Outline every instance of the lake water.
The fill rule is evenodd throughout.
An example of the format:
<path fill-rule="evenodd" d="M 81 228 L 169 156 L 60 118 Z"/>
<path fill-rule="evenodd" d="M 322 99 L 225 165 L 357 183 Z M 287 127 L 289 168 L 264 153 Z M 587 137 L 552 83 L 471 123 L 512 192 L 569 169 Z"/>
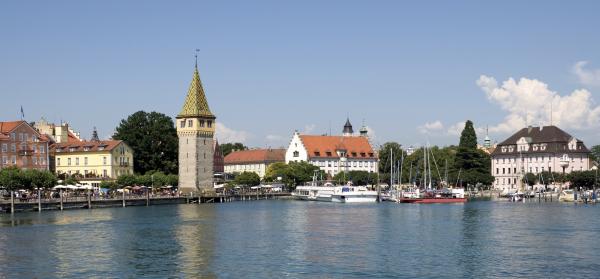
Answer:
<path fill-rule="evenodd" d="M 600 278 L 600 206 L 547 203 L 470 202 L 464 205 L 421 205 L 385 203 L 381 204 L 357 205 L 280 200 L 218 204 L 182 205 L 22 213 L 0 215 L 0 278 L 52 278 L 56 277 L 97 278 L 198 278 L 415 278 L 524 278 Z"/>

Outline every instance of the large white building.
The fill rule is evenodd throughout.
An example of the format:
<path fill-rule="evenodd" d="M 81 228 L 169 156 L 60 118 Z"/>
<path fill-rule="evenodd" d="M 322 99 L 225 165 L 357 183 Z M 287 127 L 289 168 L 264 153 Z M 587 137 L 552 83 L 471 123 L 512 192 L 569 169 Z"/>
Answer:
<path fill-rule="evenodd" d="M 493 177 L 495 177 L 494 188 L 504 190 L 518 190 L 522 185 L 522 178 L 525 173 L 529 173 L 538 174 L 545 171 L 550 172 L 569 173 L 575 171 L 585 171 L 591 169 L 591 163 L 589 157 L 590 152 L 581 140 L 577 139 L 555 126 L 545 126 L 541 127 L 530 127 L 522 129 L 504 141 L 498 144 L 491 155 L 492 163 L 491 169 Z"/>
<path fill-rule="evenodd" d="M 285 154 L 286 150 L 282 149 L 253 149 L 251 150 L 247 150 L 235 151 L 227 155 L 224 159 L 224 171 L 229 174 L 247 172 L 254 172 L 258 174 L 261 179 L 265 177 L 266 171 L 270 164 L 278 162 L 285 162 Z"/>
<path fill-rule="evenodd" d="M 367 136 L 367 131 L 365 128 L 361 129 L 359 136 L 353 134 L 353 130 L 349 121 L 347 121 L 342 136 L 327 136 L 305 135 L 295 132 L 285 155 L 285 163 L 305 161 L 319 167 L 331 176 L 344 171 L 351 171 L 355 170 L 360 171 L 377 172 L 378 164 L 378 158 L 376 153 L 372 147 Z"/>

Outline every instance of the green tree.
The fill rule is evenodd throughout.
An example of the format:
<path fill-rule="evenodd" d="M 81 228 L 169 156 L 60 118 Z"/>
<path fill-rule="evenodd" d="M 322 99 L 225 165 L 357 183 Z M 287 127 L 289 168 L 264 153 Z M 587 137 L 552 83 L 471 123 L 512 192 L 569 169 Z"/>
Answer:
<path fill-rule="evenodd" d="M 468 185 L 474 186 L 480 183 L 487 186 L 491 184 L 494 180 L 494 179 L 490 172 L 491 164 L 491 159 L 489 155 L 483 151 L 477 149 L 477 139 L 472 121 L 468 120 L 465 124 L 465 127 L 461 134 L 460 141 L 454 162 L 455 168 L 461 172 L 460 182 L 461 181 Z"/>
<path fill-rule="evenodd" d="M 590 149 L 591 153 L 590 154 L 590 158 L 598 164 L 600 164 L 600 145 L 595 145 Z"/>
<path fill-rule="evenodd" d="M 131 186 L 136 185 L 138 181 L 138 177 L 136 175 L 130 174 L 125 174 L 120 176 L 119 176 L 116 181 L 116 184 L 120 187 Z"/>
<path fill-rule="evenodd" d="M 389 178 L 390 171 L 392 163 L 395 167 L 401 159 L 403 155 L 402 154 L 406 155 L 402 149 L 400 144 L 396 142 L 387 142 L 380 146 L 378 154 L 379 158 L 379 169 L 380 175 L 385 176 L 386 173 L 388 178 Z M 393 162 L 391 162 L 391 156 L 393 152 Z"/>
<path fill-rule="evenodd" d="M 246 150 L 249 148 L 247 147 L 241 143 L 237 142 L 238 143 L 229 143 L 221 144 L 220 147 L 224 157 L 225 156 L 226 156 L 235 150 L 239 151 L 240 150 Z"/>
<path fill-rule="evenodd" d="M 333 179 L 339 184 L 345 184 L 350 181 L 355 185 L 375 185 L 377 182 L 377 173 L 372 173 L 365 171 L 350 171 L 348 172 L 341 172 L 335 175 Z"/>
<path fill-rule="evenodd" d="M 114 190 L 119 188 L 119 186 L 116 182 L 112 181 L 102 181 L 99 186 L 101 188 L 107 189 Z"/>
<path fill-rule="evenodd" d="M 236 177 L 234 181 L 236 185 L 245 186 L 255 186 L 260 184 L 260 179 L 259 175 L 254 172 L 244 172 L 236 176 Z"/>
<path fill-rule="evenodd" d="M 113 136 L 114 139 L 125 141 L 134 151 L 134 171 L 142 174 L 152 170 L 158 170 L 167 173 L 177 173 L 178 169 L 178 139 L 175 126 L 171 118 L 161 113 L 153 112 L 138 111 L 124 119 L 120 123 L 116 128 L 116 132 Z"/>
<path fill-rule="evenodd" d="M 290 175 L 291 175 L 290 179 L 294 181 L 293 186 L 305 184 L 305 183 L 313 180 L 313 175 L 315 175 L 315 171 L 318 178 L 322 177 L 325 178 L 326 176 L 324 172 L 318 167 L 306 162 L 303 161 L 299 162 L 290 162 L 289 166 L 290 168 Z"/>
<path fill-rule="evenodd" d="M 538 176 L 532 173 L 527 173 L 523 176 L 522 181 L 522 182 L 530 186 L 534 186 L 537 182 L 538 184 Z"/>
<path fill-rule="evenodd" d="M 596 174 L 595 171 L 574 171 L 567 175 L 568 180 L 571 182 L 572 186 L 576 187 L 580 187 L 586 189 L 593 189 L 596 178 Z"/>
<path fill-rule="evenodd" d="M 22 179 L 23 177 L 21 169 L 14 167 L 8 167 L 0 170 L 0 187 L 3 187 L 10 191 L 18 190 L 24 186 Z"/>
<path fill-rule="evenodd" d="M 166 178 L 166 185 L 173 186 L 178 186 L 178 175 L 172 174 L 168 174 Z"/>
<path fill-rule="evenodd" d="M 277 162 L 269 165 L 266 170 L 264 180 L 268 182 L 275 182 L 280 176 L 282 179 L 283 183 L 288 184 L 284 180 L 287 178 L 291 177 L 291 168 L 286 163 L 282 162 Z"/>
<path fill-rule="evenodd" d="M 467 120 L 465 124 L 465 128 L 463 130 L 461 134 L 459 145 L 459 149 L 461 147 L 469 149 L 477 149 L 477 138 L 474 127 L 473 126 L 473 122 L 469 120 Z"/>

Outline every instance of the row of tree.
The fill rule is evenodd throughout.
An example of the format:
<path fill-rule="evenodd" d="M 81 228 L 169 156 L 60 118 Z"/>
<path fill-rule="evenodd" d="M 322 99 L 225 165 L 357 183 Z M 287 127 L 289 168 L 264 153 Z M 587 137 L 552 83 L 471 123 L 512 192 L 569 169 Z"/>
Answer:
<path fill-rule="evenodd" d="M 561 183 L 570 182 L 572 187 L 580 187 L 585 189 L 589 189 L 596 188 L 600 187 L 600 183 L 597 170 L 591 170 L 589 171 L 576 171 L 566 174 L 555 172 L 541 172 L 540 174 L 526 173 L 523 178 L 523 183 L 532 186 L 539 184 L 544 185 L 550 185 L 556 183 Z"/>
<path fill-rule="evenodd" d="M 16 167 L 8 167 L 0 170 L 0 185 L 9 191 L 12 191 L 20 189 L 25 189 L 32 190 L 36 188 L 51 188 L 57 184 L 57 177 L 49 171 L 32 169 L 28 169 L 24 170 Z"/>
<path fill-rule="evenodd" d="M 105 181 L 100 184 L 101 188 L 115 189 L 122 188 L 128 186 L 144 186 L 151 187 L 174 186 L 178 186 L 178 176 L 174 174 L 166 174 L 162 172 L 152 172 L 152 171 L 143 175 L 129 174 L 122 175 L 118 177 L 116 181 Z"/>

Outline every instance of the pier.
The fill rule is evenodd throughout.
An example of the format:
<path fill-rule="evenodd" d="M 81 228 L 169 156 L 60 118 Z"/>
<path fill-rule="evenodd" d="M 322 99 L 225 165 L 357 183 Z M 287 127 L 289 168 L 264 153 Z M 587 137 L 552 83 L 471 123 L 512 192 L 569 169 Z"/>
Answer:
<path fill-rule="evenodd" d="M 113 207 L 146 206 L 172 204 L 189 204 L 212 203 L 223 203 L 239 201 L 250 201 L 280 199 L 285 199 L 291 197 L 291 193 L 249 193 L 227 194 L 212 194 L 184 196 L 157 196 L 121 195 L 120 197 L 100 198 L 89 196 L 66 197 L 49 199 L 42 198 L 22 199 L 9 198 L 0 200 L 0 213 L 6 213 L 53 210 L 87 209 Z"/>

